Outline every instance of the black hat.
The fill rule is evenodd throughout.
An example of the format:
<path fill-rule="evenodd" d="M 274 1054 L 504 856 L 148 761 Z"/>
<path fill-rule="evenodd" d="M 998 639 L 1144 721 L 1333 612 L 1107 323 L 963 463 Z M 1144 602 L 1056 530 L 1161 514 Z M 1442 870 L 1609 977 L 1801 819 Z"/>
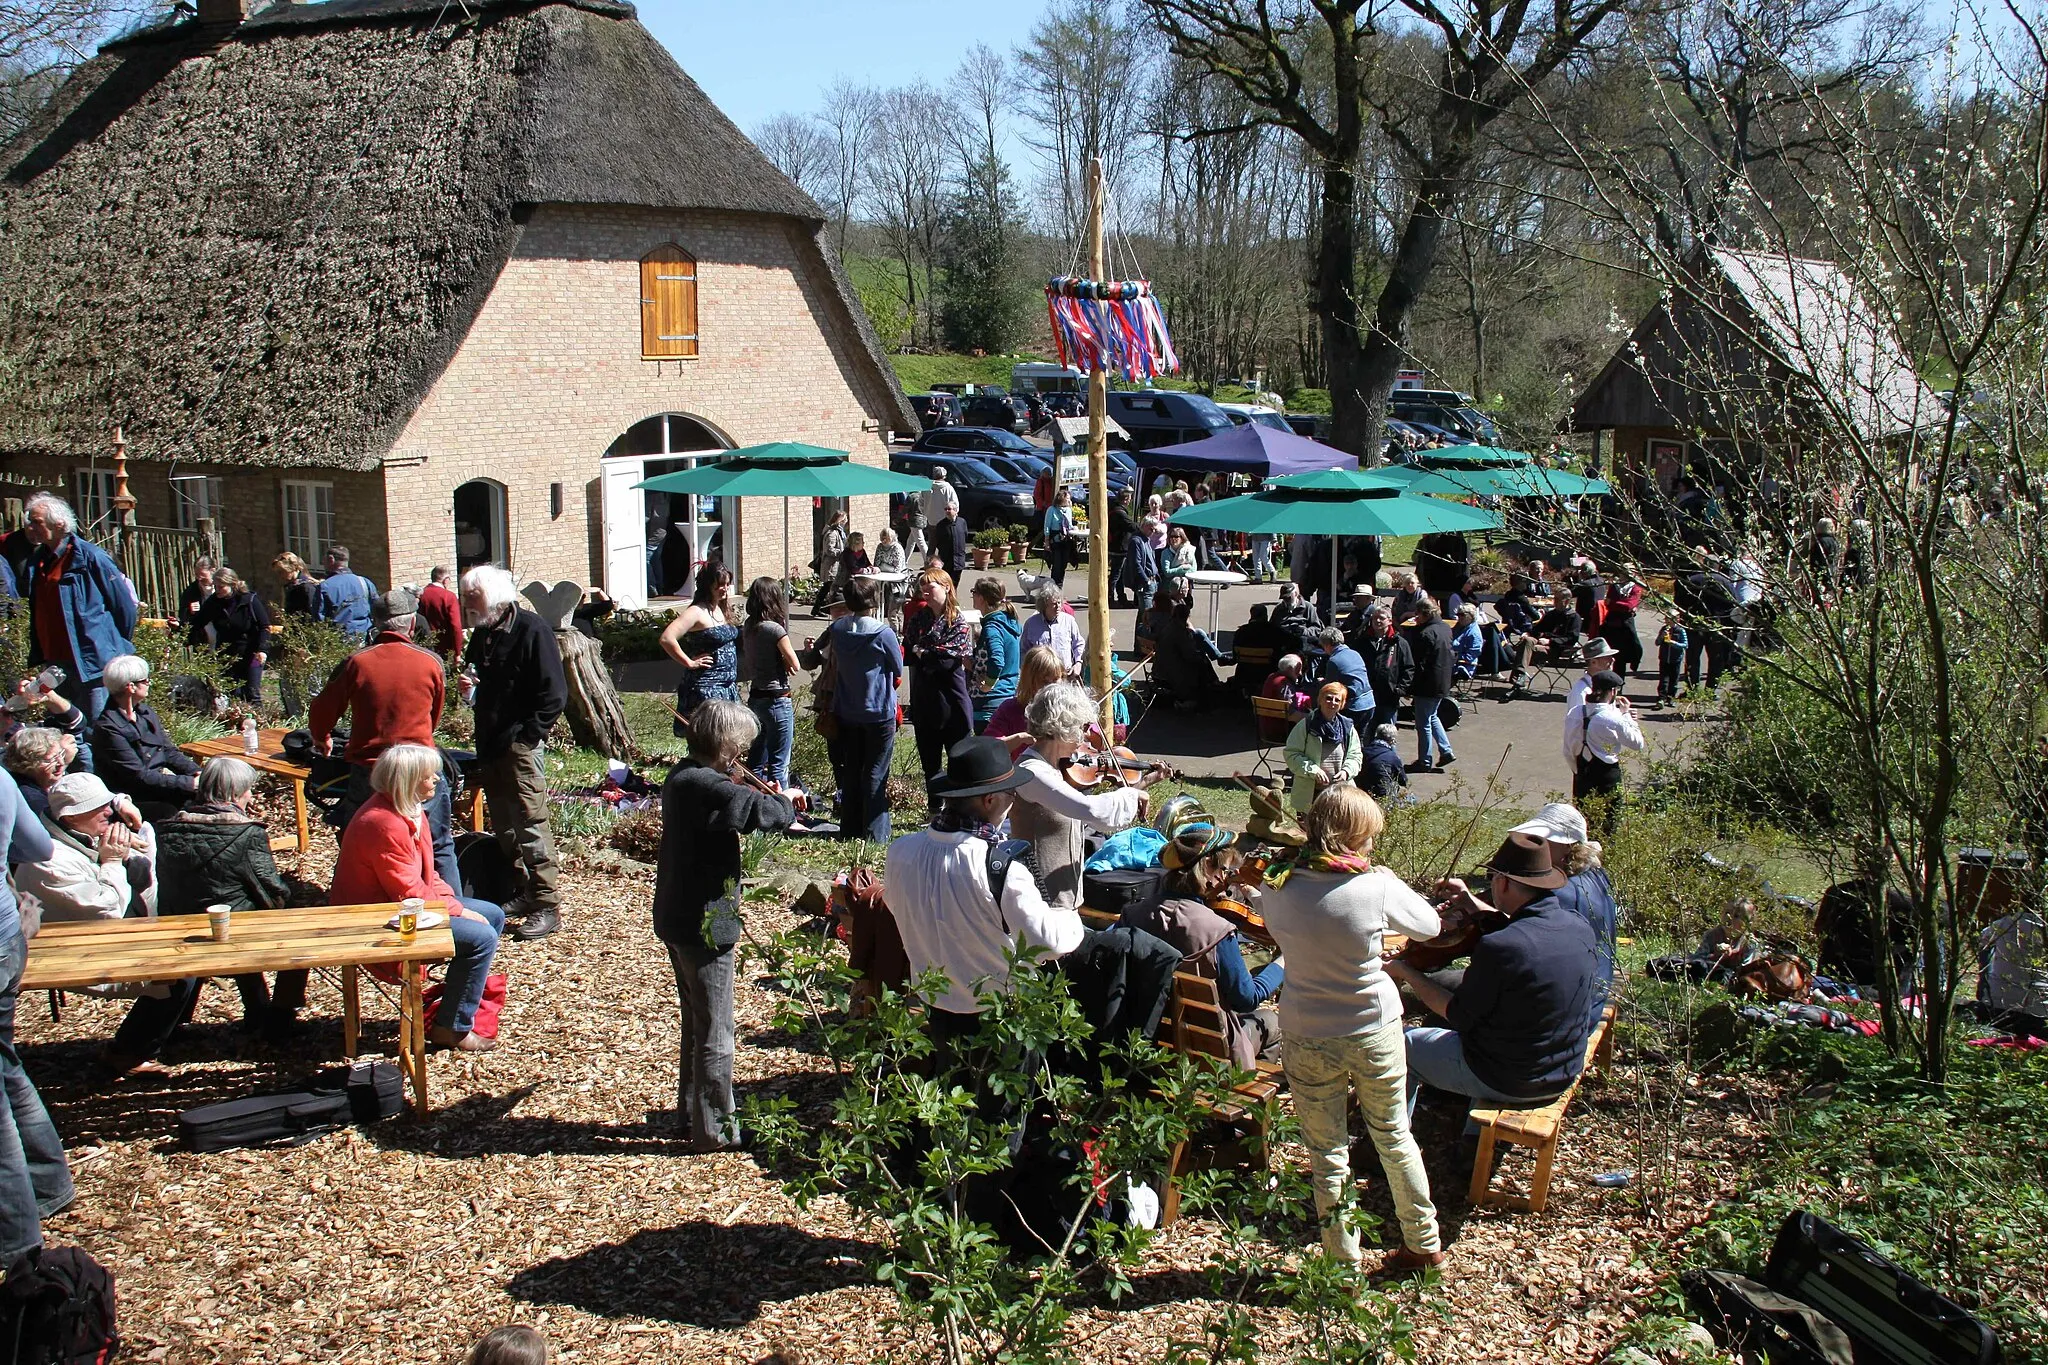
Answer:
<path fill-rule="evenodd" d="M 1599 693 L 1618 692 L 1624 687 L 1624 681 L 1620 674 L 1608 669 L 1591 675 L 1589 679 L 1590 691 Z"/>
<path fill-rule="evenodd" d="M 1548 840 L 1535 834 L 1513 833 L 1508 836 L 1487 865 L 1490 872 L 1529 887 L 1544 890 L 1560 888 L 1567 879 L 1563 871 L 1552 866 Z"/>
<path fill-rule="evenodd" d="M 948 749 L 945 775 L 932 785 L 932 794 L 941 797 L 971 797 L 1014 790 L 1024 784 L 1028 776 L 1012 762 L 1007 745 L 992 736 L 967 737 Z"/>

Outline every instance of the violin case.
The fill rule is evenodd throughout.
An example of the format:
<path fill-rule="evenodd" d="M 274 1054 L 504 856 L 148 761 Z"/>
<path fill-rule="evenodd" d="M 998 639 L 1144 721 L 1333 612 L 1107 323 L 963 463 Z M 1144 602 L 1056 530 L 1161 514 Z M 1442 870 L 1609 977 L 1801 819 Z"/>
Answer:
<path fill-rule="evenodd" d="M 1082 901 L 1089 908 L 1121 916 L 1129 910 L 1156 900 L 1163 880 L 1164 868 L 1157 866 L 1139 868 L 1108 869 L 1099 871 L 1083 871 Z"/>

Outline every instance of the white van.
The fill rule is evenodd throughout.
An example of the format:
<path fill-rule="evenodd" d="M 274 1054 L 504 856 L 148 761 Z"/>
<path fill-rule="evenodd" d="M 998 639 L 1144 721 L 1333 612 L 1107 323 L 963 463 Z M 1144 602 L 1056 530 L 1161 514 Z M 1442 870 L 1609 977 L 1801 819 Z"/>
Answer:
<path fill-rule="evenodd" d="M 1080 393 L 1086 390 L 1087 376 L 1077 369 L 1044 362 L 1025 362 L 1013 366 L 1009 391 L 1018 395 L 1057 393 Z"/>

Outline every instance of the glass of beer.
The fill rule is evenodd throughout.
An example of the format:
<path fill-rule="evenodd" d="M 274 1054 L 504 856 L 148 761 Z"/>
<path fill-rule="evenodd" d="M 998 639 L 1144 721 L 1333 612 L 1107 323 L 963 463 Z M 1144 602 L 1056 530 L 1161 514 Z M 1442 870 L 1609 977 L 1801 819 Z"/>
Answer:
<path fill-rule="evenodd" d="M 411 938 L 415 936 L 418 929 L 419 917 L 424 907 L 424 901 L 420 898 L 407 898 L 401 902 L 398 918 L 398 930 L 402 937 Z"/>

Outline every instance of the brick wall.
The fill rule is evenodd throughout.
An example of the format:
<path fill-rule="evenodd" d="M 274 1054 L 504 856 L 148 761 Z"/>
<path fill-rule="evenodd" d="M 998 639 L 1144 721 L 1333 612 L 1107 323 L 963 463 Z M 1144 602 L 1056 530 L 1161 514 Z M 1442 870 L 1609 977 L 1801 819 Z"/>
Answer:
<path fill-rule="evenodd" d="M 390 563 L 385 551 L 384 475 L 327 469 L 259 469 L 179 463 L 177 474 L 208 474 L 222 479 L 223 505 L 217 523 L 227 561 L 274 605 L 280 600 L 270 562 L 284 548 L 283 483 L 290 478 L 333 484 L 336 538 L 351 549 L 353 567 L 384 586 L 389 583 Z M 168 527 L 177 525 L 170 464 L 133 457 L 127 461 L 130 493 L 136 498 L 136 520 L 140 525 Z M 90 467 L 111 471 L 111 456 L 92 466 L 86 461 L 39 456 L 9 456 L 8 470 L 35 479 L 77 504 L 73 471 Z"/>
<path fill-rule="evenodd" d="M 686 413 L 739 445 L 786 439 L 850 451 L 864 464 L 886 463 L 885 436 L 861 427 L 884 408 L 822 264 L 803 236 L 782 220 L 726 213 L 547 206 L 535 210 L 512 257 L 456 355 L 396 442 L 383 472 L 388 504 L 391 567 L 400 579 L 423 580 L 429 567 L 454 557 L 453 492 L 468 479 L 491 479 L 505 486 L 512 570 L 521 579 L 601 581 L 602 525 L 598 479 L 603 453 L 630 426 L 657 413 Z M 648 250 L 673 240 L 698 258 L 700 358 L 644 362 L 640 357 L 639 260 Z M 781 570 L 783 509 L 780 500 L 746 499 L 742 505 L 738 579 Z M 809 560 L 811 514 L 808 504 L 791 506 L 792 559 Z M 856 499 L 853 521 L 873 538 L 886 516 L 885 498 Z M 561 483 L 561 512 L 551 513 L 550 484 Z"/>

